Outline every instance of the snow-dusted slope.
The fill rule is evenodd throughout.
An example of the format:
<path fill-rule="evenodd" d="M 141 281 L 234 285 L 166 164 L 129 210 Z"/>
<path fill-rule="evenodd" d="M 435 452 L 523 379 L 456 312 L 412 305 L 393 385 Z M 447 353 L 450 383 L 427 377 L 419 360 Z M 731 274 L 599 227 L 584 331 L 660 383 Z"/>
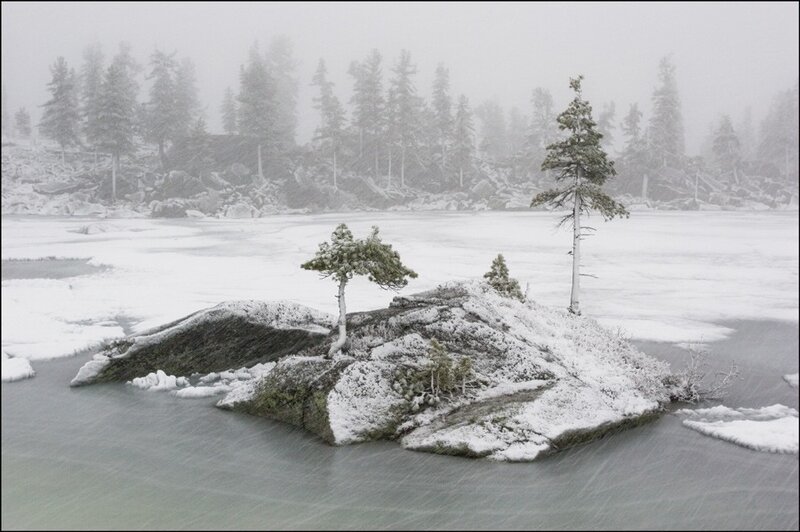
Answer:
<path fill-rule="evenodd" d="M 381 438 L 400 438 L 403 446 L 411 449 L 510 460 L 532 460 L 540 454 L 593 438 L 615 428 L 634 425 L 655 416 L 669 395 L 663 383 L 669 367 L 637 351 L 623 338 L 602 328 L 593 320 L 531 302 L 523 303 L 502 297 L 483 283 L 458 281 L 414 296 L 396 297 L 388 309 L 349 315 L 350 338 L 346 352 L 328 360 L 316 355 L 325 353 L 325 344 L 279 360 L 274 369 L 248 390 L 240 389 L 220 402 L 221 406 L 275 418 L 305 427 L 332 443 L 341 444 Z M 443 396 L 429 407 L 402 390 L 403 375 L 426 368 L 432 338 L 440 341 L 455 363 L 468 356 L 473 366 L 469 387 Z"/>
<path fill-rule="evenodd" d="M 330 315 L 290 302 L 231 301 L 203 310 L 171 323 L 112 343 L 81 368 L 71 384 L 75 386 L 101 381 L 125 381 L 142 377 L 160 370 L 169 375 L 218 372 L 233 367 L 251 366 L 258 363 L 270 361 L 321 342 L 333 324 L 333 319 Z"/>

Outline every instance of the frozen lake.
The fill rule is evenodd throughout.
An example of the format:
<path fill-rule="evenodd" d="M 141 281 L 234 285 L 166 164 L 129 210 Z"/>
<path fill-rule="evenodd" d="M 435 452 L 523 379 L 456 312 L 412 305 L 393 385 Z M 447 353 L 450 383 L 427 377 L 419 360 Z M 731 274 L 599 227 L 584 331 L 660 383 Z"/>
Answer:
<path fill-rule="evenodd" d="M 728 528 L 798 528 L 798 456 L 759 453 L 685 429 L 676 415 L 531 464 L 503 464 L 413 453 L 388 442 L 333 448 L 289 426 L 214 409 L 212 400 L 186 400 L 111 384 L 71 390 L 66 385 L 88 355 L 45 362 L 128 330 L 139 330 L 227 299 L 290 299 L 331 312 L 335 311 L 334 284 L 298 267 L 342 220 L 360 237 L 375 223 L 420 277 L 402 292 L 411 294 L 446 280 L 481 277 L 498 251 L 505 255 L 512 273 L 540 303 L 567 306 L 569 291 L 569 232 L 553 229 L 557 215 L 545 213 L 362 213 L 337 215 L 283 216 L 254 220 L 98 220 L 3 217 L 2 259 L 68 258 L 108 267 L 97 272 L 2 280 L 2 346 L 8 353 L 34 360 L 35 378 L 2 385 L 2 527 L 9 528 Z M 724 403 L 731 407 L 759 407 L 779 403 L 798 409 L 797 393 L 780 376 L 798 371 L 798 212 L 636 213 L 629 220 L 593 223 L 599 231 L 584 244 L 584 271 L 597 276 L 583 279 L 583 310 L 611 327 L 622 327 L 647 353 L 681 364 L 683 342 L 709 342 L 713 366 L 721 368 L 734 359 L 742 368 L 742 377 Z M 348 309 L 361 310 L 387 305 L 393 294 L 357 281 L 348 291 Z M 94 235 L 73 232 L 96 223 Z"/>

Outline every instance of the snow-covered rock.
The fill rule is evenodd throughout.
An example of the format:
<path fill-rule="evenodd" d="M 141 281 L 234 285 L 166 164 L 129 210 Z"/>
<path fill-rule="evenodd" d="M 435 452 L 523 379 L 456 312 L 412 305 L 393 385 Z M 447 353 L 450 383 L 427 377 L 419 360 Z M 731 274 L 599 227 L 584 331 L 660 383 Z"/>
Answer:
<path fill-rule="evenodd" d="M 79 370 L 71 385 L 76 386 L 94 382 L 127 381 L 161 370 L 173 375 L 205 374 L 224 371 L 229 368 L 257 366 L 322 342 L 334 321 L 333 316 L 290 302 L 267 302 L 251 300 L 226 302 L 211 308 L 202 310 L 174 322 L 108 344 Z"/>
<path fill-rule="evenodd" d="M 595 321 L 560 310 L 504 298 L 482 282 L 447 283 L 432 291 L 394 299 L 389 308 L 348 315 L 348 343 L 344 352 L 328 359 L 323 356 L 335 335 L 295 356 L 282 357 L 267 375 L 227 395 L 218 406 L 278 419 L 306 428 L 334 445 L 378 439 L 398 439 L 408 449 L 506 460 L 533 460 L 536 456 L 601 436 L 611 430 L 638 424 L 658 416 L 670 396 L 664 381 L 669 367 L 639 352 L 623 338 L 602 328 Z M 469 357 L 473 370 L 469 385 L 433 400 L 404 391 L 404 376 L 423 369 L 430 363 L 429 354 L 432 339 L 439 340 L 455 363 Z"/>
<path fill-rule="evenodd" d="M 783 378 L 790 386 L 794 388 L 798 388 L 799 374 L 797 373 L 793 373 L 795 374 L 787 374 L 783 376 Z"/>
<path fill-rule="evenodd" d="M 5 351 L 2 351 L 2 358 L 1 362 L 2 368 L 2 382 L 8 382 L 21 380 L 33 377 L 35 373 L 29 361 L 23 358 L 9 357 Z"/>
<path fill-rule="evenodd" d="M 188 381 L 185 377 L 177 377 L 173 375 L 168 375 L 160 369 L 143 377 L 135 378 L 128 382 L 131 386 L 150 391 L 167 391 L 190 385 Z"/>

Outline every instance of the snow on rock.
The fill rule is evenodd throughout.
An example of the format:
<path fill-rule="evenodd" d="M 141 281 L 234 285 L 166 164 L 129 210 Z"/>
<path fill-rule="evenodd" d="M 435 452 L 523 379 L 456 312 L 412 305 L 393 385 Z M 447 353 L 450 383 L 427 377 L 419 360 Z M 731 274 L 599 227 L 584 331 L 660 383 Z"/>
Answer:
<path fill-rule="evenodd" d="M 73 386 L 78 386 L 90 383 L 110 364 L 110 358 L 101 354 L 96 354 L 91 361 L 84 364 L 79 370 L 76 376 L 71 380 L 70 385 Z"/>
<path fill-rule="evenodd" d="M 684 409 L 675 412 L 690 418 L 683 421 L 684 425 L 703 434 L 758 451 L 778 453 L 798 454 L 798 410 L 779 404 L 770 406 L 759 408 L 742 408 L 732 409 L 721 405 L 716 407 L 696 410 Z"/>
<path fill-rule="evenodd" d="M 167 391 L 182 387 L 188 386 L 189 382 L 187 378 L 183 377 L 177 377 L 173 375 L 167 375 L 163 370 L 158 370 L 154 373 L 151 373 L 144 377 L 135 378 L 127 383 L 135 387 L 150 391 Z"/>
<path fill-rule="evenodd" d="M 5 351 L 2 351 L 2 382 L 8 382 L 21 380 L 33 377 L 35 373 L 29 361 L 23 358 L 9 357 Z"/>
<path fill-rule="evenodd" d="M 395 298 L 388 308 L 348 315 L 348 342 L 343 352 L 328 360 L 323 356 L 335 335 L 300 355 L 280 358 L 272 371 L 244 389 L 235 389 L 217 405 L 300 425 L 336 445 L 378 439 L 398 439 L 408 449 L 514 461 L 531 460 L 544 453 L 598 437 L 609 430 L 635 425 L 656 416 L 670 397 L 663 380 L 669 373 L 668 366 L 641 353 L 622 337 L 606 330 L 591 319 L 530 302 L 524 303 L 503 297 L 481 282 L 453 282 L 419 294 Z M 425 369 L 432 338 L 441 342 L 454 363 L 468 356 L 474 368 L 469 388 L 458 388 L 436 400 L 410 396 L 401 386 L 402 375 Z"/>
<path fill-rule="evenodd" d="M 787 374 L 783 376 L 783 378 L 790 386 L 794 388 L 798 388 L 798 373 L 793 373 L 795 374 Z"/>
<path fill-rule="evenodd" d="M 213 372 L 199 378 L 197 384 L 172 392 L 177 398 L 199 398 L 231 393 L 229 392 L 243 388 L 242 394 L 246 393 L 246 390 L 250 389 L 250 385 L 271 371 L 276 363 L 257 364 L 249 368 L 241 368 L 237 370 L 229 370 L 219 373 Z"/>
<path fill-rule="evenodd" d="M 106 381 L 126 381 L 161 369 L 171 374 L 182 375 L 197 373 L 209 374 L 216 371 L 223 380 L 253 378 L 248 372 L 237 375 L 220 373 L 231 367 L 246 367 L 268 362 L 322 342 L 334 320 L 332 316 L 291 302 L 233 301 L 202 310 L 174 322 L 107 344 L 99 356 L 105 358 L 106 364 L 102 367 L 94 360 L 88 363 L 86 369 L 81 370 L 72 385 L 77 385 Z"/>

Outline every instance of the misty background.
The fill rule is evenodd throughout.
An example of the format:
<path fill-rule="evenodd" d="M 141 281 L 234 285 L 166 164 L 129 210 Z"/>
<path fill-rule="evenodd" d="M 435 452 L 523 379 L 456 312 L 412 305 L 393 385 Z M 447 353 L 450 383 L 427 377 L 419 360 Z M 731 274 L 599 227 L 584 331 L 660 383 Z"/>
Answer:
<path fill-rule="evenodd" d="M 70 66 L 79 69 L 85 47 L 99 42 L 108 61 L 123 40 L 131 44 L 133 57 L 147 70 L 149 57 L 156 48 L 192 59 L 196 68 L 198 95 L 210 133 L 222 132 L 219 108 L 227 86 L 237 91 L 239 70 L 255 41 L 264 50 L 273 38 L 282 35 L 291 39 L 299 83 L 297 143 L 309 142 L 320 119 L 311 104 L 316 90 L 310 84 L 318 59 L 324 58 L 338 98 L 347 104 L 354 84 L 347 72 L 350 61 L 363 59 L 375 47 L 383 54 L 385 77 L 403 49 L 408 49 L 417 68 L 417 93 L 429 99 L 435 68 L 440 61 L 449 69 L 453 95 L 466 94 L 474 107 L 493 98 L 507 111 L 514 105 L 527 115 L 533 87 L 545 87 L 552 92 L 556 113 L 569 101 L 568 78 L 581 73 L 586 77 L 584 94 L 598 111 L 603 102 L 615 101 L 619 121 L 631 103 L 637 103 L 647 120 L 661 56 L 669 56 L 675 65 L 684 121 L 687 154 L 697 153 L 704 138 L 722 114 L 730 114 L 735 124 L 750 105 L 757 123 L 765 114 L 776 92 L 790 88 L 798 77 L 798 7 L 796 3 L 539 4 L 502 3 L 482 4 L 381 4 L 130 3 L 2 3 L 2 77 L 9 109 L 27 108 L 35 125 L 48 98 L 49 67 L 57 56 L 64 56 Z M 147 84 L 142 84 L 140 98 L 146 97 Z"/>

